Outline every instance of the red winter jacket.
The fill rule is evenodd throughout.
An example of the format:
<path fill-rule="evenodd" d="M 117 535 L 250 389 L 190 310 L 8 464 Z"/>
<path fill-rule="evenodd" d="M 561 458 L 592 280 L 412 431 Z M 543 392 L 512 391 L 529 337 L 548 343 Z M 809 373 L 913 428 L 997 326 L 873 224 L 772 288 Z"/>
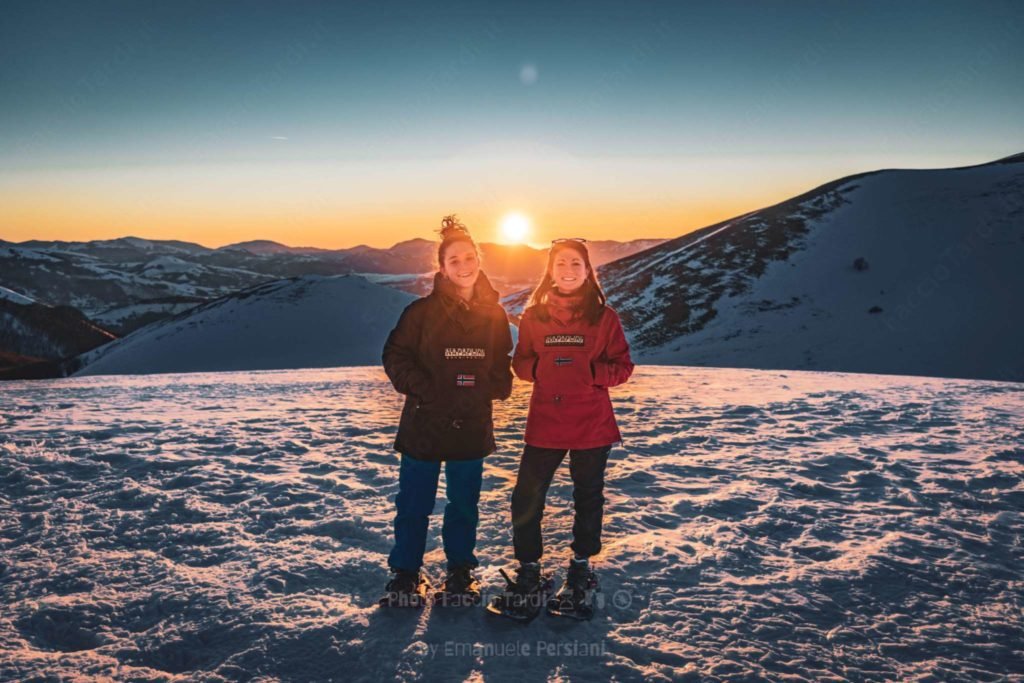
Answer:
<path fill-rule="evenodd" d="M 634 368 L 618 314 L 606 305 L 598 324 L 590 324 L 576 311 L 541 303 L 549 313 L 548 321 L 541 320 L 534 306 L 526 310 L 520 322 L 518 343 L 513 356 L 513 370 L 519 378 L 534 383 L 528 415 L 525 436 L 526 443 L 540 448 L 585 449 L 609 445 L 622 441 L 607 388 L 626 383 Z"/>

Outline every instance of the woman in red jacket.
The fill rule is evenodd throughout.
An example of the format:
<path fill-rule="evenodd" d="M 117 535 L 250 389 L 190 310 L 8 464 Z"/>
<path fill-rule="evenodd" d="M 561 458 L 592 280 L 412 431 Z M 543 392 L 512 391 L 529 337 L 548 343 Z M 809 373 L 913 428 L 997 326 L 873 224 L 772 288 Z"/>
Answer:
<path fill-rule="evenodd" d="M 512 364 L 516 376 L 534 384 L 527 419 L 524 447 L 512 500 L 515 557 L 521 563 L 511 589 L 518 594 L 535 594 L 540 584 L 541 524 L 546 494 L 556 470 L 568 452 L 574 489 L 573 559 L 569 562 L 566 583 L 550 608 L 561 604 L 562 610 L 583 608 L 576 604 L 588 589 L 596 588 L 596 581 L 587 559 L 601 551 L 604 472 L 611 447 L 621 440 L 607 389 L 627 382 L 634 367 L 619 318 L 608 305 L 593 268 L 583 239 L 553 241 L 546 270 L 522 317 Z"/>

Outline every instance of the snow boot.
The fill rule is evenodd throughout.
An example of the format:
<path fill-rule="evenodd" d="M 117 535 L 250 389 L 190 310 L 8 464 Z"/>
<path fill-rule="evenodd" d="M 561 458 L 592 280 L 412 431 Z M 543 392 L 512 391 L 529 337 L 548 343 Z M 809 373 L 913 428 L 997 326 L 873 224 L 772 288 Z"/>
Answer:
<path fill-rule="evenodd" d="M 479 581 L 474 575 L 470 566 L 465 565 L 455 567 L 448 571 L 447 575 L 441 587 L 434 595 L 434 604 L 446 607 L 459 607 L 477 605 L 481 600 L 481 593 Z"/>
<path fill-rule="evenodd" d="M 397 568 L 392 579 L 387 583 L 384 596 L 380 598 L 378 604 L 382 607 L 398 607 L 421 608 L 427 604 L 427 597 L 431 586 L 428 578 L 420 572 L 411 572 Z"/>
<path fill-rule="evenodd" d="M 586 559 L 582 560 L 571 559 L 569 563 L 565 581 L 557 593 L 547 602 L 547 611 L 550 615 L 570 618 L 578 620 L 588 620 L 593 617 L 597 593 L 600 589 L 596 576 Z"/>
<path fill-rule="evenodd" d="M 487 611 L 492 614 L 505 617 L 523 623 L 529 623 L 538 615 L 553 587 L 553 583 L 550 575 L 542 573 L 539 563 L 523 563 L 516 570 L 516 580 L 512 580 L 503 568 L 500 572 L 507 584 L 505 591 L 494 598 L 487 607 Z"/>

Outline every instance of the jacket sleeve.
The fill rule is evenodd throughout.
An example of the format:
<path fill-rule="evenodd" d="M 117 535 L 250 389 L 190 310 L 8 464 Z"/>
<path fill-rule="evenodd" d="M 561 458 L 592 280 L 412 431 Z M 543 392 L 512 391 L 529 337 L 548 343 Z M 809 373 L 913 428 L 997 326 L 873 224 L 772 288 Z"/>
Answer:
<path fill-rule="evenodd" d="M 630 356 L 630 352 L 619 317 L 613 310 L 609 309 L 609 314 L 607 318 L 610 331 L 606 348 L 594 362 L 594 384 L 601 387 L 612 387 L 625 383 L 631 376 L 634 366 Z"/>
<path fill-rule="evenodd" d="M 511 396 L 513 377 L 510 367 L 510 354 L 512 350 L 512 339 L 507 316 L 502 312 L 500 319 L 496 324 L 497 328 L 494 337 L 494 353 L 490 373 L 491 400 L 504 400 Z"/>
<path fill-rule="evenodd" d="M 535 382 L 535 377 L 534 371 L 538 357 L 533 345 L 532 327 L 529 316 L 524 313 L 520 318 L 518 339 L 512 361 L 512 368 L 516 376 L 527 382 Z"/>
<path fill-rule="evenodd" d="M 382 360 L 385 371 L 397 391 L 403 394 L 414 396 L 424 402 L 428 402 L 432 398 L 433 388 L 430 376 L 419 364 L 416 354 L 421 324 L 421 318 L 415 310 L 415 306 L 411 305 L 403 311 L 396 326 L 390 333 L 384 346 Z"/>

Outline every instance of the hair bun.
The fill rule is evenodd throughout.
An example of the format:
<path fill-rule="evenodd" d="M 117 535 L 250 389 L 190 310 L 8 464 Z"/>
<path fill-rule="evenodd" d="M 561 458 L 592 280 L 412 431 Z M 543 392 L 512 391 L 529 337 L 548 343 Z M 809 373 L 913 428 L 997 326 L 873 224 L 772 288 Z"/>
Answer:
<path fill-rule="evenodd" d="M 446 240 L 457 235 L 462 235 L 469 236 L 469 231 L 465 225 L 458 220 L 456 215 L 452 214 L 442 218 L 441 222 L 441 226 L 438 231 L 442 240 Z"/>

